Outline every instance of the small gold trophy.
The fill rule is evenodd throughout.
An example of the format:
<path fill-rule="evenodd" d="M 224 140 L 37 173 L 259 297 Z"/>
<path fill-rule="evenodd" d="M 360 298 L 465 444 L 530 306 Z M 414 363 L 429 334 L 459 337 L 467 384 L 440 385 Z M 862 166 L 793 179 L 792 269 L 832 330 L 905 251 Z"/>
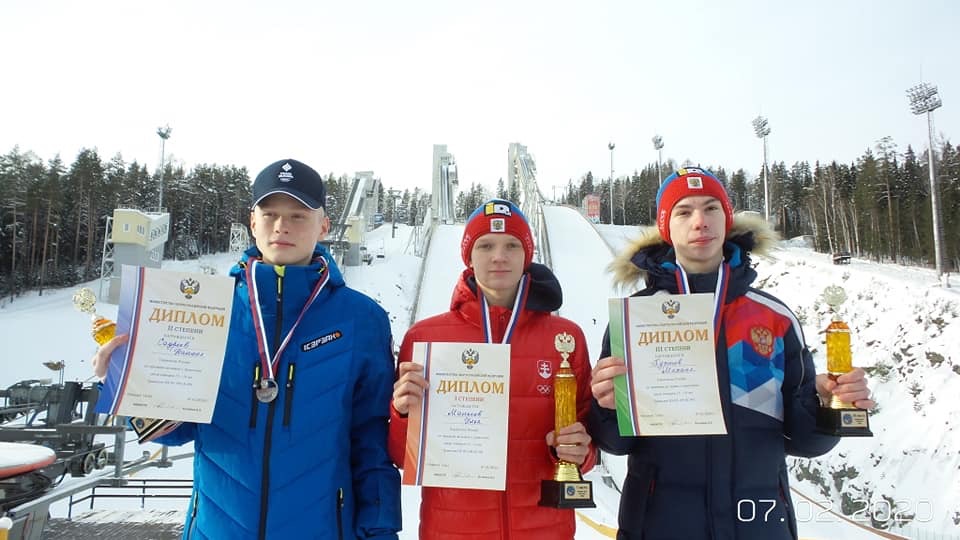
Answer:
<path fill-rule="evenodd" d="M 838 286 L 828 286 L 824 291 L 822 296 L 833 312 L 832 320 L 826 330 L 827 375 L 835 382 L 837 377 L 853 370 L 851 346 L 851 332 L 849 326 L 842 321 L 838 313 L 839 307 L 846 299 L 846 294 L 843 288 Z M 817 426 L 819 431 L 836 436 L 873 436 L 869 428 L 868 412 L 853 405 L 842 401 L 834 395 L 828 405 L 819 407 L 817 415 Z"/>
<path fill-rule="evenodd" d="M 115 336 L 116 328 L 116 324 L 112 321 L 95 313 L 94 308 L 97 298 L 91 289 L 87 288 L 80 288 L 73 296 L 73 306 L 80 311 L 91 315 L 92 327 L 92 337 L 99 345 L 103 345 L 109 341 Z"/>
<path fill-rule="evenodd" d="M 591 482 L 583 480 L 577 465 L 560 459 L 556 466 L 553 479 L 541 481 L 541 498 L 538 505 L 555 508 L 592 508 L 596 506 L 593 500 Z M 575 350 L 575 337 L 565 333 L 555 335 L 555 348 L 561 354 L 562 360 L 554 382 L 555 412 L 555 430 L 557 431 L 576 422 L 576 404 L 577 384 L 567 356 Z"/>
<path fill-rule="evenodd" d="M 97 298 L 90 288 L 80 288 L 73 296 L 74 307 L 80 311 L 90 314 L 92 323 L 91 334 L 94 340 L 101 346 L 105 344 L 115 337 L 116 331 L 116 326 L 115 322 L 96 313 L 94 308 Z M 130 423 L 141 442 L 147 441 L 149 436 L 166 426 L 167 421 L 156 419 L 135 417 L 130 419 Z"/>

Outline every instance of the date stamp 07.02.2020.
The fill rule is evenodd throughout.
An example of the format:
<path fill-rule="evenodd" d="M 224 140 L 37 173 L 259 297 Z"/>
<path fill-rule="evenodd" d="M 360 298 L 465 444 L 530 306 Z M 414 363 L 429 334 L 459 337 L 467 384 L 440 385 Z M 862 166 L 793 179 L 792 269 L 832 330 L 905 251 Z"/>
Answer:
<path fill-rule="evenodd" d="M 794 513 L 799 523 L 815 522 L 820 523 L 833 522 L 844 519 L 868 525 L 872 523 L 906 523 L 910 522 L 925 523 L 933 520 L 935 510 L 933 501 L 929 499 L 907 499 L 897 500 L 879 499 L 875 500 L 857 499 L 850 502 L 855 511 L 846 516 L 830 507 L 830 501 L 812 501 L 801 498 L 794 502 Z M 783 522 L 786 509 L 783 501 L 772 499 L 740 499 L 737 503 L 737 520 L 744 522 Z"/>

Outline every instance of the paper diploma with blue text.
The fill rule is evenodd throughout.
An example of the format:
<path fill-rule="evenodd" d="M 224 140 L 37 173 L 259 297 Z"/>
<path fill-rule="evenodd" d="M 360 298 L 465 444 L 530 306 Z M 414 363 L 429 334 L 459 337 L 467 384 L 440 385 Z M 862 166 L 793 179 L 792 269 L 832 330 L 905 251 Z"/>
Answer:
<path fill-rule="evenodd" d="M 713 319 L 714 311 L 714 296 L 711 292 L 685 295 L 659 295 L 609 299 L 611 355 L 624 358 L 628 373 L 614 380 L 616 406 L 619 430 L 622 436 L 707 435 L 726 433 L 719 393 L 716 365 Z"/>
<path fill-rule="evenodd" d="M 218 390 L 232 310 L 234 279 L 229 277 L 171 271 L 123 265 L 116 334 L 128 333 L 130 337 L 128 342 L 114 351 L 96 408 L 97 412 L 136 417 L 160 418 L 168 420 L 207 423 L 211 421 Z"/>
<path fill-rule="evenodd" d="M 510 370 L 510 346 L 503 344 L 414 342 L 412 361 L 422 365 L 429 384 L 420 406 L 409 409 L 403 483 L 410 485 L 495 490 L 505 490 Z"/>

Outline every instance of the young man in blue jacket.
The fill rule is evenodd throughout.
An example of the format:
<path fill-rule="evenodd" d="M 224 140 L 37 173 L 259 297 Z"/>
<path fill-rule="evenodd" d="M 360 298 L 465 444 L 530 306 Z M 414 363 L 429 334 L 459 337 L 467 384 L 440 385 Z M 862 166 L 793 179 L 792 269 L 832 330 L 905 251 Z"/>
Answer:
<path fill-rule="evenodd" d="M 795 540 L 798 536 L 791 500 L 785 460 L 786 455 L 810 457 L 827 453 L 840 439 L 817 432 L 815 423 L 818 398 L 828 400 L 832 394 L 865 410 L 873 407 L 862 368 L 830 381 L 825 374 L 817 375 L 799 324 L 791 311 L 774 296 L 750 286 L 757 275 L 750 265 L 750 253 L 764 253 L 772 248 L 777 236 L 764 219 L 734 214 L 728 195 L 719 180 L 703 169 L 685 168 L 666 178 L 657 196 L 657 228 L 649 228 L 610 265 L 617 283 L 624 287 L 642 281 L 646 286 L 635 295 L 699 293 L 718 293 L 725 299 L 715 307 L 720 319 L 715 355 L 726 435 L 703 436 L 621 437 L 618 430 L 612 379 L 627 372 L 622 358 L 610 357 L 609 327 L 592 378 L 593 405 L 587 426 L 601 450 L 630 456 L 620 504 L 618 539 L 669 540 L 729 539 L 734 540 Z M 752 519 L 738 519 L 740 504 L 760 509 Z"/>
<path fill-rule="evenodd" d="M 229 273 L 236 281 L 231 325 L 215 411 L 211 424 L 186 423 L 155 441 L 174 446 L 194 441 L 194 488 L 184 529 L 184 538 L 329 539 L 395 539 L 401 526 L 399 474 L 387 454 L 388 419 L 394 372 L 390 328 L 385 310 L 368 297 L 347 287 L 329 251 L 319 243 L 329 231 L 323 180 L 310 166 L 288 158 L 267 166 L 254 180 L 250 226 L 256 242 Z M 103 378 L 111 352 L 128 338 L 124 334 L 101 348 L 93 359 L 95 373 Z"/>

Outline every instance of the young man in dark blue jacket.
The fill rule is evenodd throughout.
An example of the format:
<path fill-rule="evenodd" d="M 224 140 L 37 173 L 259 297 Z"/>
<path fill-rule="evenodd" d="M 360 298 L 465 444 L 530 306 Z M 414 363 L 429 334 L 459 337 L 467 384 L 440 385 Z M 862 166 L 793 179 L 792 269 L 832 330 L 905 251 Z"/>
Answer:
<path fill-rule="evenodd" d="M 618 430 L 612 379 L 627 372 L 622 358 L 610 357 L 609 327 L 591 382 L 594 401 L 587 427 L 600 448 L 615 455 L 628 455 L 628 473 L 624 483 L 620 505 L 618 539 L 669 540 L 790 540 L 798 537 L 790 495 L 785 460 L 786 455 L 810 457 L 827 453 L 839 439 L 816 431 L 815 423 L 818 398 L 828 400 L 832 394 L 865 410 L 873 407 L 862 368 L 830 381 L 825 374 L 817 375 L 799 324 L 790 310 L 776 298 L 750 286 L 757 275 L 750 265 L 750 253 L 767 253 L 777 238 L 765 220 L 742 215 L 735 217 L 724 186 L 708 171 L 688 167 L 666 178 L 657 196 L 657 228 L 647 229 L 610 267 L 621 287 L 646 282 L 637 295 L 725 292 L 723 303 L 718 305 L 720 321 L 716 347 L 716 364 L 726 435 L 702 436 L 621 437 Z M 753 519 L 739 519 L 738 504 L 751 504 L 759 511 Z"/>
<path fill-rule="evenodd" d="M 322 179 L 311 167 L 289 158 L 271 164 L 255 178 L 250 224 L 256 243 L 229 273 L 236 281 L 230 330 L 214 415 L 211 424 L 186 423 L 155 441 L 173 446 L 194 441 L 194 487 L 183 535 L 185 539 L 348 539 L 396 539 L 401 525 L 399 474 L 387 454 L 387 432 L 394 373 L 390 327 L 386 313 L 375 301 L 347 287 L 329 251 L 319 243 L 329 230 Z M 126 335 L 115 338 L 96 353 L 93 362 L 96 374 L 103 378 L 112 350 L 127 339 Z"/>

